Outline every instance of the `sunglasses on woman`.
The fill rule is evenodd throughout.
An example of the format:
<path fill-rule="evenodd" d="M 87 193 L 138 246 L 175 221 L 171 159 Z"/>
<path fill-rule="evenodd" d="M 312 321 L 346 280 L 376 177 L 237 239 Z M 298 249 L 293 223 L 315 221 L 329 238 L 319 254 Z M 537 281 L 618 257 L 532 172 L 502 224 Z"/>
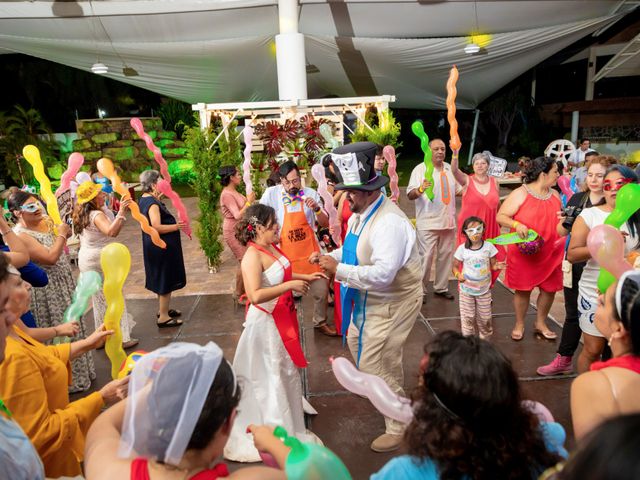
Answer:
<path fill-rule="evenodd" d="M 628 178 L 622 178 L 617 180 L 614 182 L 609 181 L 611 180 L 605 180 L 603 183 L 603 190 L 606 191 L 617 191 L 619 190 L 625 185 L 633 182 L 633 180 Z"/>
<path fill-rule="evenodd" d="M 20 206 L 20 210 L 21 210 L 28 213 L 34 213 L 40 210 L 40 204 L 36 202 L 31 203 L 25 204 Z"/>

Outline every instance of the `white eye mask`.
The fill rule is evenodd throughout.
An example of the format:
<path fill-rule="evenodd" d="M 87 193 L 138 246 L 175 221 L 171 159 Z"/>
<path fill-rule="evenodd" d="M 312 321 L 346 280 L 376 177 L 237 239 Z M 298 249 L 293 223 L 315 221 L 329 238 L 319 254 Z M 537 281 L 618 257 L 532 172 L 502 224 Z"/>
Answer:
<path fill-rule="evenodd" d="M 465 233 L 470 237 L 472 237 L 483 233 L 484 229 L 484 225 L 480 225 L 475 227 L 470 227 L 466 229 L 465 228 Z"/>

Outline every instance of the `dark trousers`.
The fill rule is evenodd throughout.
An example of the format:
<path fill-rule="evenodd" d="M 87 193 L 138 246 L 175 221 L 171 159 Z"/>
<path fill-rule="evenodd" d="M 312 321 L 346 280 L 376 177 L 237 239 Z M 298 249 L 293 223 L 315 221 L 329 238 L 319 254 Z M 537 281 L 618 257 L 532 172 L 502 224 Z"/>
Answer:
<path fill-rule="evenodd" d="M 572 288 L 564 288 L 565 314 L 565 320 L 562 331 L 560 344 L 558 348 L 558 353 L 562 356 L 573 356 L 579 344 L 582 332 L 579 325 L 578 296 L 578 286 L 585 263 L 574 264 L 572 270 Z"/>

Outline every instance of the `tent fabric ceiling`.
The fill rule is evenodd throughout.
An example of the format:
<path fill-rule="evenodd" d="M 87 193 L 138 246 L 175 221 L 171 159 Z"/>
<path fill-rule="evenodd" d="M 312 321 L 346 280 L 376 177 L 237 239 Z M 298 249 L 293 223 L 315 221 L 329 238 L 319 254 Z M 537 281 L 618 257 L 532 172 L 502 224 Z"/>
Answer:
<path fill-rule="evenodd" d="M 463 1 L 353 0 L 337 1 L 301 0 L 298 30 L 304 34 L 307 63 L 317 66 L 319 72 L 307 74 L 309 98 L 391 94 L 398 98 L 394 106 L 412 108 L 442 108 L 445 104 L 444 85 L 452 63 L 459 67 L 458 108 L 472 108 L 514 78 L 573 42 L 620 18 L 626 12 L 616 11 L 619 1 L 566 1 L 547 0 L 525 1 Z M 278 10 L 276 1 L 242 0 L 188 0 L 179 2 L 168 0 L 107 0 L 90 2 L 0 1 L 0 51 L 26 54 L 88 71 L 94 62 L 99 61 L 110 67 L 107 76 L 190 103 L 207 102 L 265 101 L 278 99 L 274 35 L 278 34 Z M 492 34 L 490 42 L 480 54 L 471 56 L 464 54 L 467 37 L 475 28 L 475 8 L 477 8 L 479 31 Z M 121 71 L 125 65 L 139 71 L 139 76 L 125 77 Z"/>

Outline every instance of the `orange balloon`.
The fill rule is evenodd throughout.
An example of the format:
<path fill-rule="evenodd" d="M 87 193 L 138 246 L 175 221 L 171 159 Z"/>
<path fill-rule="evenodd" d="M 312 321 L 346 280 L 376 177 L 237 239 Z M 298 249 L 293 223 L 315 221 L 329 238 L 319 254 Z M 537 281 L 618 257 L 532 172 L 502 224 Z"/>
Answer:
<path fill-rule="evenodd" d="M 454 65 L 451 70 L 446 86 L 447 92 L 447 97 L 446 101 L 448 116 L 448 121 L 450 125 L 450 146 L 451 150 L 456 151 L 460 150 L 461 146 L 461 142 L 458 133 L 458 124 L 455 116 L 456 114 L 456 107 L 455 103 L 457 92 L 456 85 L 459 75 L 458 71 L 455 65 Z"/>
<path fill-rule="evenodd" d="M 116 172 L 113 164 L 111 160 L 106 158 L 101 158 L 97 163 L 97 167 L 100 173 L 109 179 L 111 182 L 115 191 L 123 197 L 129 196 L 129 192 L 122 184 L 120 177 Z M 154 244 L 161 248 L 166 248 L 166 243 L 161 239 L 157 230 L 150 225 L 148 219 L 143 215 L 142 215 L 136 202 L 132 201 L 129 205 L 129 209 L 133 217 L 140 225 L 142 230 L 150 236 Z"/>

